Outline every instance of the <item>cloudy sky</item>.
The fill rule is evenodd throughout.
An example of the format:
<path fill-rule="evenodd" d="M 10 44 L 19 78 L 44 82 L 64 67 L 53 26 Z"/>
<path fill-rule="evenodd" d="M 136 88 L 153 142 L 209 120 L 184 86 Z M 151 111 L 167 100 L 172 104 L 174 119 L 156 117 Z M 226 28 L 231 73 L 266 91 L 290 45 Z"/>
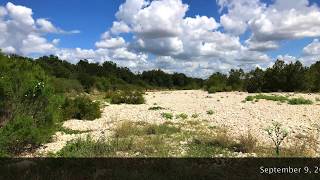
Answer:
<path fill-rule="evenodd" d="M 320 2 L 316 0 L 161 0 L 81 0 L 57 0 L 53 1 L 45 0 L 20 0 L 8 1 L 0 0 L 0 48 L 3 52 L 35 57 L 43 55 L 54 54 L 65 60 L 75 63 L 82 58 L 94 62 L 113 61 L 136 72 L 151 69 L 160 68 L 168 72 L 182 72 L 195 77 L 206 77 L 215 71 L 226 72 L 232 68 L 241 68 L 248 70 L 257 67 L 267 68 L 278 58 L 289 62 L 299 58 L 306 66 L 320 59 Z"/>

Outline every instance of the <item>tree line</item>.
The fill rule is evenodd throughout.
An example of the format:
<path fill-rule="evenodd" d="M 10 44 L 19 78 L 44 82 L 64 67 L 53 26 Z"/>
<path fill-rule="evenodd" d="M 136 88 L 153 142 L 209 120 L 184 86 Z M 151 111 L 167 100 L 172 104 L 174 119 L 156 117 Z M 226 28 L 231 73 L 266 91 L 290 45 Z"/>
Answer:
<path fill-rule="evenodd" d="M 90 63 L 86 60 L 81 60 L 76 64 L 72 64 L 66 61 L 60 60 L 56 55 L 44 56 L 34 60 L 32 59 L 16 55 L 10 55 L 10 59 L 18 59 L 30 62 L 40 66 L 50 77 L 50 81 L 57 92 L 82 91 L 89 92 L 93 90 L 104 91 L 122 89 L 139 89 L 143 90 L 148 89 L 204 89 L 210 92 L 233 91 L 262 92 L 292 92 L 296 91 L 307 92 L 320 92 L 320 60 L 309 67 L 304 66 L 299 61 L 287 63 L 281 60 L 277 60 L 272 67 L 265 69 L 257 68 L 249 72 L 245 72 L 241 69 L 232 69 L 226 74 L 218 72 L 214 73 L 206 79 L 196 78 L 189 77 L 182 73 L 177 73 L 169 74 L 159 69 L 147 71 L 136 74 L 126 67 L 120 67 L 113 62 L 107 61 L 102 64 L 94 63 Z"/>
<path fill-rule="evenodd" d="M 59 88 L 65 88 L 59 91 L 65 91 L 71 89 L 79 90 L 81 86 L 84 90 L 88 92 L 94 89 L 102 91 L 120 89 L 151 89 L 156 88 L 179 89 L 193 89 L 202 88 L 204 80 L 197 78 L 192 78 L 180 73 L 168 74 L 161 70 L 144 71 L 144 72 L 136 74 L 125 67 L 118 67 L 114 62 L 107 61 L 102 64 L 94 63 L 90 63 L 86 60 L 81 60 L 76 64 L 72 64 L 68 62 L 60 60 L 58 57 L 52 55 L 50 56 L 44 56 L 35 60 L 35 63 L 40 65 L 48 74 L 54 77 L 54 84 L 59 84 Z M 64 82 L 68 82 L 66 87 L 61 86 Z"/>
<path fill-rule="evenodd" d="M 320 61 L 313 64 L 309 67 L 303 66 L 301 62 L 299 61 L 287 63 L 281 60 L 277 60 L 272 67 L 270 67 L 265 70 L 258 68 L 246 73 L 241 69 L 231 69 L 228 75 L 224 74 L 218 72 L 211 75 L 206 81 L 205 85 L 205 89 L 210 92 L 229 91 L 236 91 L 259 92 L 280 92 L 278 91 L 287 92 L 320 92 Z"/>

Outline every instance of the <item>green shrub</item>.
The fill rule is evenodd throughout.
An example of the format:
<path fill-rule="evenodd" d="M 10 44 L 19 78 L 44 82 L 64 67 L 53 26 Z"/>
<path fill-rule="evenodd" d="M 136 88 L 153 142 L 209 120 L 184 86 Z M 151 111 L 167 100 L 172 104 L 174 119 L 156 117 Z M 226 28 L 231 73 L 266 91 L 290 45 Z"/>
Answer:
<path fill-rule="evenodd" d="M 208 93 L 211 94 L 216 93 L 218 89 L 218 88 L 213 86 L 209 88 L 208 89 Z"/>
<path fill-rule="evenodd" d="M 111 103 L 114 104 L 142 104 L 146 101 L 145 100 L 143 96 L 142 92 L 136 91 L 119 91 L 121 90 L 114 92 L 111 96 Z"/>
<path fill-rule="evenodd" d="M 171 113 L 162 113 L 161 116 L 166 119 L 173 119 L 173 114 Z"/>
<path fill-rule="evenodd" d="M 252 96 L 247 96 L 245 100 L 248 101 L 253 101 L 254 99 L 254 97 Z"/>
<path fill-rule="evenodd" d="M 34 122 L 33 118 L 27 117 L 16 117 L 15 119 L 11 121 L 4 127 L 0 129 L 0 144 L 1 150 L 2 148 L 4 152 L 9 152 L 15 154 L 22 152 L 26 149 L 27 145 L 31 145 L 30 147 L 37 145 L 42 141 L 39 129 L 38 128 L 33 126 Z"/>
<path fill-rule="evenodd" d="M 193 113 L 191 117 L 194 118 L 198 118 L 199 116 L 199 114 L 195 113 L 194 114 Z"/>
<path fill-rule="evenodd" d="M 247 135 L 241 135 L 239 139 L 239 143 L 235 145 L 236 151 L 242 152 L 245 153 L 253 153 L 257 146 L 257 142 L 258 142 L 257 138 L 256 138 L 249 132 L 248 131 Z"/>
<path fill-rule="evenodd" d="M 130 136 L 141 135 L 143 134 L 143 131 L 140 127 L 139 129 L 136 123 L 128 121 L 125 121 L 117 125 L 114 131 L 114 136 L 118 138 L 126 138 Z"/>
<path fill-rule="evenodd" d="M 208 110 L 207 113 L 209 115 L 213 115 L 214 113 L 214 111 L 212 110 Z"/>
<path fill-rule="evenodd" d="M 252 101 L 256 99 L 256 100 L 263 99 L 273 101 L 277 101 L 284 102 L 288 100 L 288 97 L 285 96 L 273 95 L 257 94 L 259 95 L 252 96 L 248 96 L 246 97 L 246 101 Z"/>
<path fill-rule="evenodd" d="M 161 110 L 165 109 L 165 108 L 158 106 L 153 106 L 155 107 L 151 107 L 147 110 Z"/>
<path fill-rule="evenodd" d="M 99 141 L 95 141 L 90 137 L 85 138 L 87 139 L 78 139 L 69 143 L 61 150 L 56 154 L 56 156 L 61 157 L 73 157 L 81 158 L 86 157 L 84 158 L 93 157 L 103 157 L 114 156 L 116 151 L 115 150 L 114 146 L 109 142 L 108 142 L 103 139 L 97 140 Z"/>
<path fill-rule="evenodd" d="M 182 113 L 177 115 L 176 114 L 176 119 L 179 119 L 180 118 L 184 120 L 188 118 L 188 115 L 184 113 Z"/>
<path fill-rule="evenodd" d="M 82 97 L 77 97 L 74 99 L 67 98 L 65 101 L 64 105 L 62 107 L 63 111 L 63 115 L 64 119 L 78 119 L 93 120 L 101 117 L 101 113 L 98 102 L 92 102 L 88 97 L 80 96 Z"/>
<path fill-rule="evenodd" d="M 313 102 L 311 100 L 302 98 L 302 97 L 298 98 L 293 98 L 288 100 L 288 104 L 294 105 L 307 104 L 313 104 Z"/>
<path fill-rule="evenodd" d="M 180 132 L 180 128 L 174 127 L 175 126 L 170 126 L 166 124 L 154 125 L 156 124 L 151 124 L 144 127 L 144 128 L 147 135 L 153 135 L 151 134 L 157 135 L 164 134 L 168 135 Z"/>
<path fill-rule="evenodd" d="M 58 78 L 52 78 L 51 81 L 53 85 L 53 87 L 57 93 L 75 92 L 83 92 L 83 88 L 81 84 L 78 80 L 74 79 Z"/>
<path fill-rule="evenodd" d="M 10 58 L 6 57 L 0 57 L 0 101 L 0 123 L 3 126 L 0 131 L 0 150 L 1 154 L 5 154 L 12 156 L 20 153 L 28 149 L 32 149 L 44 142 L 48 140 L 53 133 L 57 123 L 62 120 L 61 111 L 60 107 L 63 102 L 63 97 L 54 94 L 53 89 L 48 77 L 40 66 L 36 65 L 32 61 L 25 58 L 14 57 Z"/>
<path fill-rule="evenodd" d="M 275 151 L 275 153 L 278 157 L 280 154 L 280 147 L 281 145 L 287 137 L 288 135 L 288 131 L 284 128 L 281 126 L 283 125 L 278 122 L 273 122 L 272 125 L 265 129 L 269 137 L 272 141 L 274 145 Z"/>

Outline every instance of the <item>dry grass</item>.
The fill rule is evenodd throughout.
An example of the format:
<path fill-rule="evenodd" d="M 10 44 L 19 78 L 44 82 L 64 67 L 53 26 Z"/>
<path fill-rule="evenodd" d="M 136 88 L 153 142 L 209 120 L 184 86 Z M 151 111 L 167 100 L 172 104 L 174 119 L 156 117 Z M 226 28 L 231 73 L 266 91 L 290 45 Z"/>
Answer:
<path fill-rule="evenodd" d="M 258 142 L 257 138 L 256 138 L 252 135 L 250 131 L 247 131 L 249 132 L 245 135 L 241 135 L 239 139 L 238 148 L 239 148 L 238 151 L 245 153 L 254 153 L 257 147 L 257 142 Z"/>

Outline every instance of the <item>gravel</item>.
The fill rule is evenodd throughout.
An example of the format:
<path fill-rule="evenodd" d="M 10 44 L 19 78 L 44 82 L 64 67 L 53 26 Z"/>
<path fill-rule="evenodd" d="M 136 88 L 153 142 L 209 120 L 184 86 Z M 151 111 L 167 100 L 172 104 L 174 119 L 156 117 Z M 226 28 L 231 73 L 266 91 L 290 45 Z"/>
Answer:
<path fill-rule="evenodd" d="M 315 103 L 311 105 L 292 105 L 272 101 L 260 100 L 257 102 L 241 102 L 249 95 L 256 95 L 242 92 L 224 92 L 212 94 L 199 90 L 189 90 L 185 91 L 170 91 L 148 92 L 145 94 L 146 103 L 141 105 L 129 105 L 125 104 L 117 105 L 109 105 L 103 108 L 102 117 L 93 121 L 73 120 L 66 121 L 63 126 L 72 130 L 91 131 L 86 133 L 70 135 L 58 132 L 55 136 L 53 142 L 45 145 L 38 152 L 44 153 L 49 152 L 57 152 L 69 141 L 80 137 L 84 137 L 90 135 L 96 138 L 100 136 L 109 136 L 114 125 L 121 121 L 127 120 L 136 122 L 142 121 L 159 124 L 168 121 L 160 115 L 161 113 L 168 112 L 173 114 L 174 116 L 181 113 L 186 113 L 191 120 L 193 114 L 198 114 L 197 120 L 202 121 L 208 121 L 209 125 L 227 127 L 230 132 L 235 138 L 241 135 L 246 135 L 249 131 L 258 139 L 260 144 L 271 144 L 271 140 L 268 137 L 264 129 L 271 125 L 273 120 L 279 122 L 290 132 L 289 136 L 293 136 L 297 134 L 306 134 L 313 130 L 313 124 L 320 124 L 320 102 L 316 102 L 315 98 L 320 96 L 319 94 L 271 93 L 279 95 L 290 95 L 290 98 L 295 97 L 303 97 L 311 100 Z M 160 110 L 147 110 L 151 107 L 159 106 L 165 108 Z M 174 119 L 170 121 L 179 123 L 183 119 Z M 215 112 L 211 115 L 206 113 L 209 109 Z"/>

